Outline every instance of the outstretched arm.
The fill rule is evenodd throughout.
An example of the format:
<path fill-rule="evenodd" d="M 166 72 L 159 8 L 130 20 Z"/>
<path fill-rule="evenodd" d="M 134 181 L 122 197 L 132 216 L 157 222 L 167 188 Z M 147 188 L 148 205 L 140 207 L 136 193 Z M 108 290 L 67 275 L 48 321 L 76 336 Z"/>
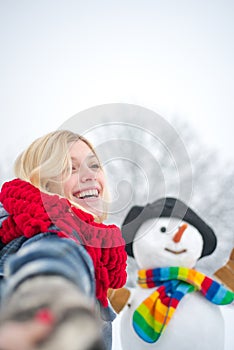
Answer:
<path fill-rule="evenodd" d="M 24 349 L 34 350 L 41 341 L 45 342 L 47 350 L 58 349 L 69 349 L 77 343 L 77 349 L 91 349 L 93 343 L 102 344 L 101 335 L 101 328 L 95 312 L 95 282 L 92 262 L 84 248 L 70 240 L 51 235 L 37 240 L 28 240 L 17 253 L 11 256 L 6 264 L 6 275 L 3 282 L 0 319 L 0 333 L 4 332 L 6 340 L 9 329 L 14 328 L 19 334 L 19 342 L 26 344 Z M 41 339 L 37 339 L 37 332 L 35 328 L 35 318 L 39 311 L 47 308 L 53 317 L 52 330 L 44 333 Z M 33 330 L 31 336 L 24 336 L 25 323 L 30 323 Z M 20 347 L 4 347 L 2 342 L 2 350 L 20 349 Z M 9 341 L 8 346 L 13 342 Z"/>

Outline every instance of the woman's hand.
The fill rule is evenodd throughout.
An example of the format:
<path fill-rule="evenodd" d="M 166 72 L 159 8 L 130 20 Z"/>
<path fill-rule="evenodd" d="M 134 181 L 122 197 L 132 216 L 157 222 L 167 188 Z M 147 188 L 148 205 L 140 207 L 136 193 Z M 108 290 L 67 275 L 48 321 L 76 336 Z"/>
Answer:
<path fill-rule="evenodd" d="M 48 336 L 52 329 L 51 323 L 41 321 L 41 320 L 34 319 L 26 322 L 22 322 L 10 321 L 6 323 L 0 327 L 0 350 L 32 350 L 36 349 L 37 344 Z"/>

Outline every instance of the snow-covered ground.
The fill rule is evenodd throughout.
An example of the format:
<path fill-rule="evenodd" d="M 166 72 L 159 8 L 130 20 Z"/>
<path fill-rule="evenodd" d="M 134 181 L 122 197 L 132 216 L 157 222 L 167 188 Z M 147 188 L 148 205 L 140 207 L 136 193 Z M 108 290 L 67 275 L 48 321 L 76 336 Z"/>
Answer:
<path fill-rule="evenodd" d="M 234 304 L 230 305 L 221 307 L 222 313 L 224 318 L 225 326 L 225 333 L 226 331 L 225 340 L 225 350 L 233 350 L 234 346 Z"/>

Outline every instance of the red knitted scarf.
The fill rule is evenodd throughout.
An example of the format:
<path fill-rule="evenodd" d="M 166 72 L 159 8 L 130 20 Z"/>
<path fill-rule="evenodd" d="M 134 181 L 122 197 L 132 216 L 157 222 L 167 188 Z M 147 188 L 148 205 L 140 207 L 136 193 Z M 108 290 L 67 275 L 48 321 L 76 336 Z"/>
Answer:
<path fill-rule="evenodd" d="M 64 237 L 72 239 L 78 243 L 84 245 L 87 251 L 91 257 L 94 265 L 96 281 L 96 296 L 105 307 L 108 305 L 107 296 L 107 288 L 120 288 L 126 283 L 126 260 L 125 243 L 118 227 L 114 225 L 106 225 L 94 222 L 93 216 L 71 205 L 69 201 L 56 195 L 51 195 L 38 191 L 40 190 L 27 182 L 19 179 L 15 179 L 5 183 L 0 194 L 0 199 L 5 209 L 9 214 L 8 218 L 4 220 L 0 229 L 0 238 L 5 245 L 17 237 L 24 236 L 29 238 L 39 233 L 52 232 L 56 233 L 60 237 Z M 55 224 L 58 229 L 54 229 L 50 226 Z"/>

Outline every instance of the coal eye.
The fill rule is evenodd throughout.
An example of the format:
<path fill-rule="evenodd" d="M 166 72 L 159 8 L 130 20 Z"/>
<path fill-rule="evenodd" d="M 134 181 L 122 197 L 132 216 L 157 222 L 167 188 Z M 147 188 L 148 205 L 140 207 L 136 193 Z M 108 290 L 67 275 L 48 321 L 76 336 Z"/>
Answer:
<path fill-rule="evenodd" d="M 163 234 L 164 233 L 166 232 L 166 227 L 161 227 L 160 230 Z"/>

